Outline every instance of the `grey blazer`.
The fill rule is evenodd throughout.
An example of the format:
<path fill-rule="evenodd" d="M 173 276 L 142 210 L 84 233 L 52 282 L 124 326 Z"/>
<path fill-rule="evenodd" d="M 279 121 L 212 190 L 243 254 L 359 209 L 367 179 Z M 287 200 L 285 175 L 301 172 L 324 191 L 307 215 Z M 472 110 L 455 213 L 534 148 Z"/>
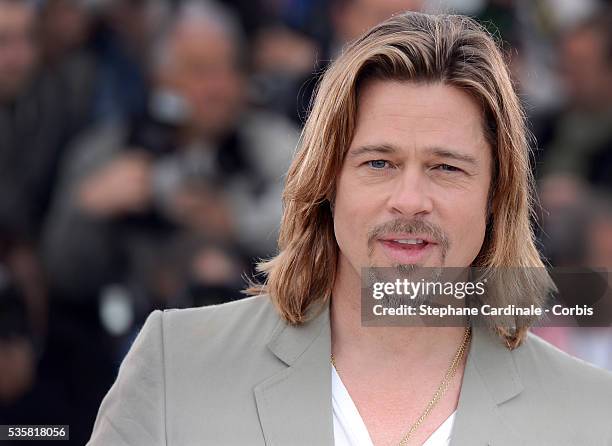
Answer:
<path fill-rule="evenodd" d="M 157 311 L 151 314 L 121 367 L 116 381 L 102 402 L 89 445 L 94 446 L 287 445 L 332 446 L 334 441 L 331 402 L 330 329 L 328 308 L 310 322 L 298 327 L 289 326 L 281 320 L 267 297 L 261 296 L 217 306 L 183 310 Z M 497 337 L 475 327 L 465 370 L 450 446 L 505 445 L 570 445 L 589 446 L 612 445 L 612 374 L 588 365 L 565 354 L 531 334 L 523 345 L 514 351 L 507 350 Z"/>

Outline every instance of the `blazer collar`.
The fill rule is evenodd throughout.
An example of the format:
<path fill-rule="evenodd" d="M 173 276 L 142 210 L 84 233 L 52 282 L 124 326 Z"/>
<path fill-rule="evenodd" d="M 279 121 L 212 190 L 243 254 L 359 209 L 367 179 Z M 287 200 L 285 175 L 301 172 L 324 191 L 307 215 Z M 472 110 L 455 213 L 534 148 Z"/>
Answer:
<path fill-rule="evenodd" d="M 523 384 L 512 354 L 494 334 L 482 327 L 474 327 L 472 339 L 464 373 L 457 410 L 450 442 L 450 446 L 501 445 L 527 444 L 504 418 L 501 413 L 499 407 L 504 403 L 517 396 L 523 389 Z"/>
<path fill-rule="evenodd" d="M 323 330 L 327 332 L 326 336 L 331 350 L 331 341 L 329 311 L 329 303 L 327 302 L 322 306 L 310 310 L 307 316 L 310 320 L 306 323 L 299 326 L 291 326 L 281 319 L 273 331 L 267 346 L 270 351 L 286 364 L 290 366 L 294 364 L 300 356 L 310 348 L 315 340 L 321 335 Z M 328 362 L 329 356 L 329 352 L 324 360 Z"/>
<path fill-rule="evenodd" d="M 331 403 L 331 370 L 330 366 L 331 340 L 329 305 L 325 304 L 318 315 L 305 324 L 293 327 L 280 320 L 268 341 L 268 349 L 287 366 L 257 385 L 254 390 L 257 407 L 266 445 L 333 445 L 333 419 Z M 496 335 L 481 327 L 474 327 L 451 438 L 450 446 L 499 445 L 516 445 L 525 443 L 500 414 L 499 406 L 518 395 L 524 388 L 512 354 L 498 339 Z"/>
<path fill-rule="evenodd" d="M 331 337 L 328 304 L 321 312 L 308 322 L 299 326 L 291 326 L 282 321 L 276 326 L 268 343 L 268 349 L 287 366 L 254 387 L 255 399 L 266 446 L 309 445 L 334 446 L 333 419 L 331 401 L 331 367 L 330 363 L 331 345 Z"/>

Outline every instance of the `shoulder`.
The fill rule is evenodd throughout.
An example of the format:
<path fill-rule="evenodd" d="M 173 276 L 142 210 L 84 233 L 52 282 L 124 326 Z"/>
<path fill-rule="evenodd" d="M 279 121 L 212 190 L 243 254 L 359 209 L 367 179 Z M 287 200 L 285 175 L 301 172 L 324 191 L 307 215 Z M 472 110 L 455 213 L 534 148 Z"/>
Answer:
<path fill-rule="evenodd" d="M 541 409 L 539 417 L 544 424 L 547 418 L 555 418 L 554 423 L 566 422 L 580 427 L 580 432 L 609 437 L 612 433 L 612 426 L 609 421 L 612 413 L 612 373 L 594 366 L 563 352 L 539 337 L 530 333 L 522 346 L 511 352 L 525 388 L 523 403 L 528 399 Z M 602 427 L 607 431 L 602 434 Z"/>
<path fill-rule="evenodd" d="M 584 391 L 590 389 L 607 392 L 612 404 L 612 372 L 597 367 L 584 361 L 565 353 L 533 333 L 529 333 L 528 337 L 521 347 L 513 352 L 518 364 L 523 366 L 523 370 L 535 373 L 552 375 L 546 380 L 552 385 L 565 385 L 571 383 L 576 390 Z"/>
<path fill-rule="evenodd" d="M 256 139 L 273 140 L 289 143 L 295 143 L 299 134 L 299 129 L 294 123 L 282 115 L 273 112 L 259 110 L 256 112 L 248 112 L 243 115 L 243 125 L 241 129 L 247 135 Z"/>
<path fill-rule="evenodd" d="M 267 345 L 276 327 L 284 325 L 267 295 L 262 295 L 219 305 L 187 309 L 157 310 L 151 313 L 139 333 L 123 363 L 121 368 L 139 368 L 145 363 L 149 369 L 161 368 L 165 370 L 167 375 L 170 369 L 183 373 L 188 369 L 201 370 L 200 366 L 206 364 L 218 369 L 223 363 L 230 364 L 238 358 L 243 361 L 250 357 L 255 363 L 272 354 L 267 352 Z"/>
<path fill-rule="evenodd" d="M 496 334 L 489 332 L 487 336 L 474 337 L 475 359 L 477 373 L 488 392 L 483 392 L 483 388 L 476 386 L 470 389 L 484 401 L 490 396 L 500 423 L 510 429 L 515 436 L 524 439 L 520 444 L 557 445 L 589 445 L 612 444 L 612 425 L 609 418 L 612 413 L 612 374 L 566 354 L 537 336 L 530 333 L 522 344 L 514 350 L 508 350 Z"/>
<path fill-rule="evenodd" d="M 249 157 L 259 170 L 269 178 L 276 179 L 285 174 L 294 155 L 299 138 L 299 129 L 290 121 L 284 117 L 275 113 L 258 111 L 245 114 L 240 130 L 242 137 L 249 142 Z"/>
<path fill-rule="evenodd" d="M 270 356 L 267 345 L 275 329 L 284 323 L 267 295 L 261 295 L 219 305 L 187 309 L 159 311 L 162 346 L 167 361 L 170 357 L 173 362 L 186 365 L 196 362 L 204 362 L 211 370 L 237 360 L 244 361 L 248 358 L 254 361 L 263 361 Z"/>
<path fill-rule="evenodd" d="M 259 296 L 221 305 L 181 310 L 154 311 L 148 318 L 122 364 L 116 381 L 100 406 L 90 445 L 122 444 L 164 444 L 169 432 L 164 431 L 168 422 L 176 428 L 195 414 L 201 414 L 203 419 L 212 419 L 219 416 L 218 408 L 227 406 L 231 399 L 240 402 L 226 416 L 237 413 L 252 400 L 252 384 L 261 380 L 279 365 L 266 359 L 273 354 L 265 352 L 268 333 L 281 321 L 267 296 Z"/>
<path fill-rule="evenodd" d="M 247 298 L 222 304 L 196 308 L 166 310 L 159 315 L 163 320 L 163 328 L 165 333 L 174 337 L 185 337 L 191 339 L 202 336 L 209 337 L 229 337 L 234 338 L 242 336 L 262 336 L 272 331 L 279 322 L 280 318 L 268 296 L 262 295 Z"/>

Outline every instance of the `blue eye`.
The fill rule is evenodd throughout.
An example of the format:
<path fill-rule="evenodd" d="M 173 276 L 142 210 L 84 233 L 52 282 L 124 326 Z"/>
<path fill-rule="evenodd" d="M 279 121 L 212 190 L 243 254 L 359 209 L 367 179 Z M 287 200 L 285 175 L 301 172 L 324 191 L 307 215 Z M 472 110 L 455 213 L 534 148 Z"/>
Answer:
<path fill-rule="evenodd" d="M 368 161 L 368 165 L 371 167 L 375 169 L 383 169 L 388 166 L 388 162 L 384 160 L 370 160 L 372 161 Z"/>

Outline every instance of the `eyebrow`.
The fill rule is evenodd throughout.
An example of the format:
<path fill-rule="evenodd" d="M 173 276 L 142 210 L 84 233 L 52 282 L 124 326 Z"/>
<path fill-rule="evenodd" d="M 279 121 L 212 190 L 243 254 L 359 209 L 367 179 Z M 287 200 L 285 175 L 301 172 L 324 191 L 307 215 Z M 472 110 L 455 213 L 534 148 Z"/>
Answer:
<path fill-rule="evenodd" d="M 393 145 L 385 144 L 379 145 L 369 145 L 361 146 L 352 150 L 349 150 L 347 156 L 351 157 L 357 157 L 364 154 L 390 154 L 399 151 L 399 149 Z"/>
<path fill-rule="evenodd" d="M 457 150 L 435 147 L 425 148 L 426 153 L 442 158 L 451 159 L 469 164 L 475 166 L 479 165 L 477 159 L 471 155 L 465 154 Z M 397 146 L 390 144 L 381 144 L 379 145 L 369 145 L 361 146 L 349 151 L 350 152 L 346 155 L 352 158 L 360 156 L 364 154 L 391 154 L 399 152 L 400 150 Z"/>
<path fill-rule="evenodd" d="M 474 166 L 478 166 L 478 162 L 476 158 L 471 155 L 465 154 L 458 151 L 449 149 L 444 149 L 435 147 L 433 148 L 426 149 L 428 152 L 438 157 L 443 158 L 452 159 L 457 161 L 464 162 L 470 164 Z"/>

